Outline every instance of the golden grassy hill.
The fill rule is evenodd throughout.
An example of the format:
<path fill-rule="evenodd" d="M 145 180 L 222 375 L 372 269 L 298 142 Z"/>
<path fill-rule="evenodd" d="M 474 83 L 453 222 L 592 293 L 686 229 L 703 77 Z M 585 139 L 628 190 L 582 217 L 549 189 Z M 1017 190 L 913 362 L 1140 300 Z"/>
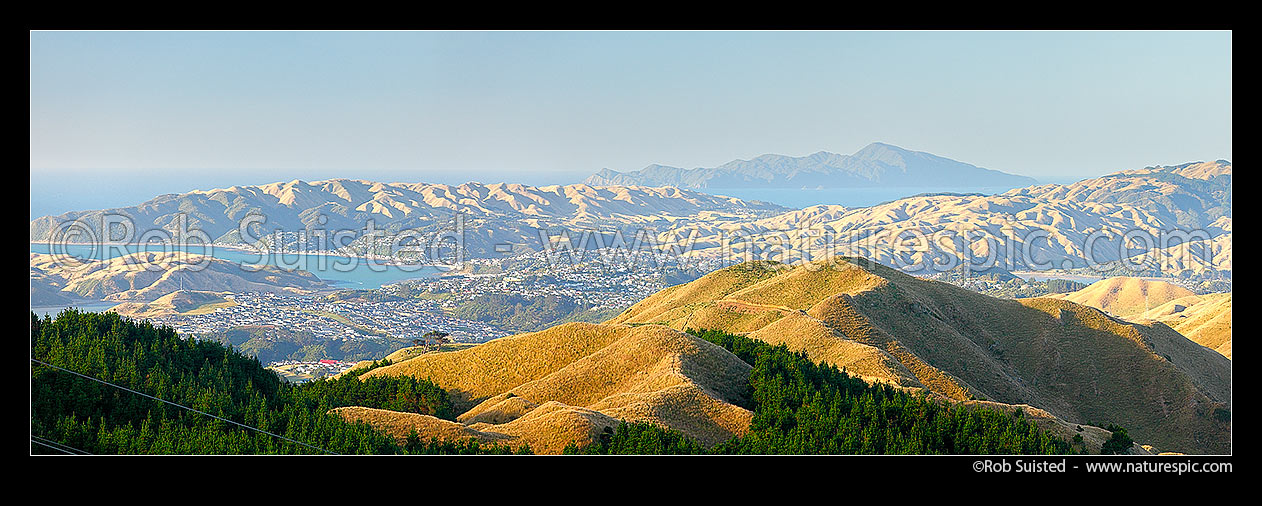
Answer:
<path fill-rule="evenodd" d="M 926 365 L 895 340 L 854 311 L 849 302 L 849 295 L 888 285 L 888 281 L 852 263 L 840 262 L 818 265 L 825 268 L 805 267 L 793 268 L 772 262 L 751 262 L 716 271 L 688 284 L 666 289 L 629 308 L 609 323 L 658 323 L 676 328 L 715 328 L 748 335 L 775 344 L 784 344 L 794 351 L 805 351 L 813 361 L 831 363 L 865 378 L 903 386 L 926 387 L 958 401 L 972 397 L 970 390 L 963 382 Z"/>
<path fill-rule="evenodd" d="M 476 346 L 479 343 L 453 343 L 443 343 L 436 350 L 431 347 L 421 346 L 413 346 L 399 349 L 387 355 L 384 360 L 388 361 L 393 364 L 396 364 L 426 354 L 440 353 L 460 350 Z M 373 364 L 376 360 L 363 360 L 356 363 L 350 368 L 333 376 L 333 378 L 337 378 L 349 373 L 355 372 L 359 369 L 365 368 Z"/>
<path fill-rule="evenodd" d="M 392 363 L 398 363 L 415 357 L 424 353 L 420 346 L 413 346 L 400 349 L 386 356 L 386 360 L 388 360 Z"/>
<path fill-rule="evenodd" d="M 463 412 L 488 398 L 505 392 L 519 385 L 541 378 L 605 347 L 629 333 L 631 328 L 582 323 L 569 323 L 537 332 L 500 338 L 472 348 L 454 353 L 426 354 L 399 363 L 369 371 L 366 375 L 408 375 L 420 378 L 427 378 L 449 391 L 456 410 Z"/>
<path fill-rule="evenodd" d="M 788 267 L 775 262 L 750 262 L 716 271 L 690 283 L 668 287 L 638 303 L 634 307 L 638 322 L 668 322 L 673 315 L 688 314 L 690 304 L 705 303 L 723 299 L 727 294 L 761 280 L 772 277 L 781 269 Z M 609 323 L 623 323 L 630 312 L 630 308 L 621 315 L 612 319 Z"/>
<path fill-rule="evenodd" d="M 1048 297 L 1058 298 L 1097 308 L 1119 316 L 1137 321 L 1161 321 L 1193 341 L 1215 350 L 1227 357 L 1231 358 L 1231 294 L 1196 295 L 1185 288 L 1164 282 L 1125 277 L 1117 277 L 1102 280 L 1078 291 L 1065 294 L 1056 294 Z"/>
<path fill-rule="evenodd" d="M 1191 340 L 1216 351 L 1231 359 L 1232 316 L 1230 292 L 1204 295 L 1194 295 L 1173 300 L 1138 316 L 1137 319 L 1159 321 L 1169 326 Z"/>
<path fill-rule="evenodd" d="M 212 311 L 217 308 L 235 306 L 236 302 L 226 299 L 224 293 L 188 290 L 177 290 L 148 303 L 140 302 L 130 302 L 122 303 L 109 309 L 123 316 L 128 316 L 136 318 L 149 318 L 179 314 L 193 315 Z"/>
<path fill-rule="evenodd" d="M 924 384 L 908 368 L 888 351 L 872 343 L 866 343 L 846 338 L 831 326 L 813 315 L 800 312 L 793 312 L 746 335 L 776 345 L 783 344 L 792 350 L 805 352 L 813 361 L 834 364 L 844 364 L 847 373 L 860 377 L 869 382 L 882 382 L 901 387 L 923 388 Z"/>
<path fill-rule="evenodd" d="M 528 413 L 511 421 L 499 424 L 477 423 L 467 425 L 426 415 L 362 407 L 337 408 L 332 411 L 350 422 L 363 421 L 379 429 L 403 443 L 414 429 L 423 439 L 458 440 L 472 438 L 484 443 L 497 443 L 514 448 L 527 444 L 536 454 L 560 454 L 572 441 L 587 442 L 596 440 L 601 432 L 618 424 L 618 420 L 594 410 L 570 406 L 553 401 L 537 407 Z"/>
<path fill-rule="evenodd" d="M 719 346 L 664 326 L 569 323 L 543 331 L 502 338 L 465 350 L 419 355 L 403 362 L 369 371 L 362 377 L 403 374 L 430 379 L 450 393 L 459 415 L 452 424 L 477 433 L 494 433 L 529 443 L 537 453 L 559 453 L 568 443 L 591 444 L 604 428 L 616 425 L 618 420 L 651 422 L 678 430 L 705 445 L 713 445 L 746 432 L 752 418 L 745 389 L 751 367 Z M 415 417 L 398 414 L 397 421 L 376 411 L 358 418 L 406 435 L 400 424 L 416 425 Z M 450 426 L 422 433 L 422 437 L 450 435 Z"/>
<path fill-rule="evenodd" d="M 479 345 L 476 343 L 458 343 L 454 342 L 441 344 L 436 350 L 431 346 L 413 346 L 400 349 L 384 357 L 392 363 L 399 363 L 429 353 L 435 353 L 456 351 Z"/>
<path fill-rule="evenodd" d="M 400 442 L 404 442 L 412 430 L 427 438 L 433 437 L 444 440 L 458 440 L 468 438 L 474 438 L 484 442 L 503 442 L 511 438 L 501 434 L 485 433 L 473 430 L 461 424 L 427 415 L 356 406 L 337 408 L 331 411 L 350 421 L 362 421 L 380 429 Z"/>
<path fill-rule="evenodd" d="M 992 298 L 945 283 L 922 280 L 865 260 L 838 259 L 831 262 L 790 268 L 760 269 L 758 265 L 744 264 L 716 272 L 694 281 L 699 287 L 684 285 L 663 290 L 627 310 L 609 323 L 657 323 L 676 328 L 717 328 L 805 351 L 812 360 L 830 362 L 862 376 L 910 387 L 922 387 L 953 400 L 981 399 L 1036 406 L 1063 420 L 1100 425 L 1115 423 L 1126 427 L 1135 439 L 1169 450 L 1198 453 L 1230 451 L 1230 424 L 1215 420 L 1214 409 L 1230 409 L 1230 360 L 1192 342 L 1163 325 L 1133 323 L 1115 319 L 1095 309 L 1062 300 L 1044 298 L 1019 301 Z"/>
<path fill-rule="evenodd" d="M 1080 304 L 1097 308 L 1118 316 L 1126 317 L 1140 314 L 1173 300 L 1194 295 L 1192 291 L 1180 286 L 1165 282 L 1129 277 L 1114 277 L 1098 281 L 1078 291 L 1061 294 L 1052 294 L 1047 297 L 1067 300 Z"/>
<path fill-rule="evenodd" d="M 500 433 L 529 444 L 535 453 L 544 454 L 559 454 L 573 441 L 585 446 L 596 440 L 605 428 L 613 428 L 618 424 L 618 420 L 596 410 L 566 405 L 555 401 L 549 401 L 510 421 L 499 424 L 491 424 L 483 422 L 470 424 L 471 429 L 485 432 Z"/>
<path fill-rule="evenodd" d="M 633 329 L 622 339 L 543 378 L 520 385 L 502 394 L 492 397 L 460 416 L 460 420 L 486 419 L 483 411 L 494 410 L 502 417 L 513 409 L 505 409 L 504 402 L 520 398 L 525 406 L 553 401 L 567 405 L 588 407 L 618 419 L 653 422 L 680 430 L 707 445 L 714 445 L 746 430 L 752 414 L 735 404 L 747 404 L 744 390 L 751 367 L 718 346 L 664 327 L 648 326 Z"/>

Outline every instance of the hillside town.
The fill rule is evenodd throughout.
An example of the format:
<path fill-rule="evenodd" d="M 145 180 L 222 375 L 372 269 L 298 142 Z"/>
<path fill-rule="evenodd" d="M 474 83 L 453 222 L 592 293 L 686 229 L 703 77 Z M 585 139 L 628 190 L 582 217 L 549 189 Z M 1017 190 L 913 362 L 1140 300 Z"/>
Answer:
<path fill-rule="evenodd" d="M 716 260 L 662 258 L 645 253 L 632 257 L 605 250 L 589 250 L 581 260 L 572 261 L 567 255 L 540 251 L 520 253 L 510 257 L 466 260 L 466 268 L 460 274 L 412 280 L 382 287 L 381 293 L 403 297 L 412 297 L 443 294 L 441 307 L 450 308 L 489 294 L 511 294 L 533 299 L 550 296 L 562 297 L 576 304 L 588 304 L 595 310 L 626 308 L 666 287 L 691 281 L 724 265 Z"/>
<path fill-rule="evenodd" d="M 268 293 L 240 293 L 229 296 L 237 305 L 198 315 L 175 315 L 153 318 L 153 323 L 170 325 L 182 334 L 208 334 L 222 332 L 238 327 L 257 326 L 275 326 L 298 332 L 306 331 L 322 339 L 341 341 L 371 340 L 386 337 L 409 339 L 434 330 L 446 332 L 457 342 L 484 342 L 507 334 L 493 326 L 474 321 L 446 316 L 437 301 L 421 299 L 378 301 L 358 300 L 329 300 L 322 296 L 300 295 L 280 295 Z"/>

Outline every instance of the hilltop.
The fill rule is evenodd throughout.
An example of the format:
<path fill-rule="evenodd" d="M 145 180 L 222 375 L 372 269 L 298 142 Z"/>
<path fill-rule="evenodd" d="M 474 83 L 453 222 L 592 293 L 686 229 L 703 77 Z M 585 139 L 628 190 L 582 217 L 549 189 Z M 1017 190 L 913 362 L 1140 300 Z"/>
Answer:
<path fill-rule="evenodd" d="M 180 314 L 191 315 L 212 311 L 217 308 L 233 306 L 237 304 L 226 297 L 225 293 L 189 290 L 177 290 L 147 303 L 143 302 L 129 302 L 123 303 L 108 309 L 121 315 L 136 318 L 150 318 Z"/>
<path fill-rule="evenodd" d="M 1211 162 L 1193 162 L 1171 166 L 1159 166 L 1121 171 L 1095 178 L 1086 179 L 1067 185 L 1042 185 L 1008 191 L 1008 195 L 1027 195 L 1036 198 L 1107 204 L 1120 204 L 1140 209 L 1170 224 L 1186 228 L 1214 227 L 1217 219 L 1231 216 L 1232 164 L 1224 159 Z M 1226 227 L 1230 229 L 1229 220 Z"/>
<path fill-rule="evenodd" d="M 1183 287 L 1164 282 L 1125 277 L 1104 279 L 1075 292 L 1047 296 L 1062 299 L 1097 308 L 1112 314 L 1137 322 L 1161 322 L 1193 341 L 1216 351 L 1231 359 L 1231 293 L 1217 293 L 1198 295 Z"/>
<path fill-rule="evenodd" d="M 870 144 L 852 155 L 845 155 L 821 151 L 807 156 L 795 157 L 773 154 L 765 154 L 749 160 L 735 160 L 714 168 L 685 169 L 654 164 L 637 171 L 621 172 L 605 169 L 585 179 L 583 183 L 594 185 L 672 186 L 686 188 L 743 188 L 747 187 L 792 188 L 887 187 L 940 187 L 965 186 L 988 187 L 1001 186 L 1010 188 L 1036 184 L 1035 179 L 982 168 L 927 153 L 909 150 L 880 142 Z"/>
<path fill-rule="evenodd" d="M 451 352 L 425 354 L 363 373 L 360 379 L 400 375 L 428 379 L 449 392 L 454 410 L 460 413 L 454 422 L 416 415 L 357 409 L 339 410 L 343 417 L 363 420 L 398 436 L 416 428 L 423 435 L 458 434 L 489 441 L 526 442 L 537 453 L 558 453 L 573 441 L 589 445 L 603 430 L 616 426 L 618 420 L 645 421 L 680 430 L 692 439 L 710 446 L 744 433 L 752 417 L 744 389 L 751 367 L 720 347 L 693 336 L 661 326 L 631 326 L 570 323 L 542 331 L 498 339 L 479 346 Z"/>
<path fill-rule="evenodd" d="M 1062 299 L 1080 304 L 1097 308 L 1117 316 L 1128 317 L 1137 315 L 1173 300 L 1194 295 L 1192 291 L 1180 286 L 1166 282 L 1129 277 L 1114 277 L 1098 281 L 1078 291 L 1066 293 L 1048 295 L 1047 297 Z"/>
<path fill-rule="evenodd" d="M 662 324 L 674 328 L 716 328 L 805 352 L 813 360 L 833 363 L 868 380 L 930 391 L 958 402 L 974 399 L 1035 406 L 1063 420 L 1098 425 L 1113 423 L 1126 427 L 1135 438 L 1165 450 L 1193 453 L 1227 453 L 1230 448 L 1230 424 L 1221 420 L 1231 408 L 1230 361 L 1161 324 L 1132 323 L 1114 318 L 1095 309 L 1059 299 L 1041 298 L 1016 301 L 988 297 L 940 282 L 922 280 L 865 260 L 841 259 L 794 267 L 771 263 L 747 263 L 719 270 L 693 282 L 669 288 L 631 307 L 608 324 Z"/>
<path fill-rule="evenodd" d="M 1231 359 L 1232 337 L 1231 293 L 1217 293 L 1204 295 L 1193 295 L 1169 301 L 1135 317 L 1138 319 L 1159 321 L 1169 326 L 1193 341 L 1216 351 Z"/>

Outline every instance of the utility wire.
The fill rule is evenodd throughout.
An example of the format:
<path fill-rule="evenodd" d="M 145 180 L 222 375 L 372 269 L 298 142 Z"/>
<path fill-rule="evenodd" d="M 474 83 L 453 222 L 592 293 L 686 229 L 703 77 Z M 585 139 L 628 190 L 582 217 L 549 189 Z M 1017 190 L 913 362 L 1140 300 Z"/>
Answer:
<path fill-rule="evenodd" d="M 36 439 L 31 439 L 32 443 L 47 447 L 61 452 L 66 454 L 73 455 L 78 455 L 66 450 L 49 445 L 35 440 Z"/>
<path fill-rule="evenodd" d="M 45 438 L 31 434 L 31 437 L 39 442 L 56 445 L 56 446 L 70 450 L 77 453 L 84 454 L 90 454 L 83 450 L 78 449 L 69 445 L 51 439 Z"/>
<path fill-rule="evenodd" d="M 90 453 L 53 440 L 36 436 L 31 434 L 32 442 L 46 446 L 52 447 L 61 451 L 77 455 L 91 455 Z"/>
<path fill-rule="evenodd" d="M 94 381 L 126 391 L 206 416 L 278 438 L 287 441 L 326 453 L 331 454 L 335 453 L 316 446 L 305 443 L 283 436 L 211 414 L 189 407 L 185 406 L 128 388 L 102 380 L 31 358 L 32 362 L 59 370 L 90 380 Z"/>

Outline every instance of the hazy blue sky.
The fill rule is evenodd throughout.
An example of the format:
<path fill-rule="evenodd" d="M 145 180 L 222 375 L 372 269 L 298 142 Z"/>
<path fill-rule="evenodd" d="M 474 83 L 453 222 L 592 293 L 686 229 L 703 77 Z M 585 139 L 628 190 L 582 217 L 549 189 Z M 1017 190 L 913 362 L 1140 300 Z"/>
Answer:
<path fill-rule="evenodd" d="M 765 153 L 803 155 L 824 150 L 849 154 L 876 140 L 1045 180 L 1069 180 L 1127 168 L 1232 157 L 1231 33 L 933 32 L 277 32 L 32 32 L 30 39 L 30 140 L 33 200 L 111 198 L 133 203 L 153 194 L 214 186 L 335 177 L 447 182 L 507 180 L 531 183 L 572 183 L 599 169 L 635 170 L 653 162 L 686 167 L 712 166 Z"/>

